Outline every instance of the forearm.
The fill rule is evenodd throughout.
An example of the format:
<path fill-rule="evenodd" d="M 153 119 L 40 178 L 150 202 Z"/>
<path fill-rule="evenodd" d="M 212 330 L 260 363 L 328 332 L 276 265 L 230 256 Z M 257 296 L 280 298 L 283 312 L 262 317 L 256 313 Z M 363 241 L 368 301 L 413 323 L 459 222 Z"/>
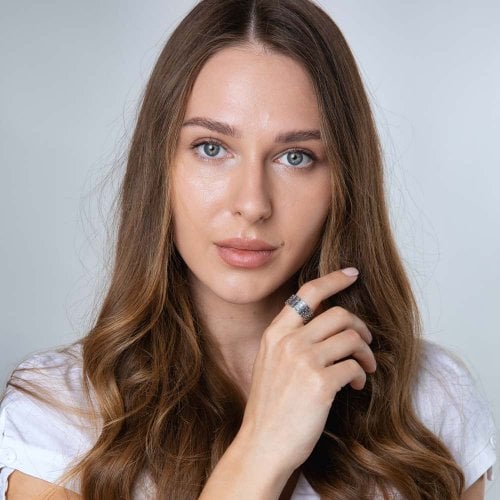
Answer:
<path fill-rule="evenodd" d="M 246 500 L 278 500 L 289 478 L 293 471 L 281 470 L 267 459 L 261 456 L 247 444 L 242 436 L 237 436 L 228 448 L 215 467 L 200 495 L 199 500 Z"/>

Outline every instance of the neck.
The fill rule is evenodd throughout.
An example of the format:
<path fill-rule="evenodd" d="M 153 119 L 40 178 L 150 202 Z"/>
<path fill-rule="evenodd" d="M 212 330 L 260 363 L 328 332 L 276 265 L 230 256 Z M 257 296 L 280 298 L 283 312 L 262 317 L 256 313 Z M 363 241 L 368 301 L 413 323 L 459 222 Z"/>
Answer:
<path fill-rule="evenodd" d="M 251 380 L 252 369 L 254 361 L 259 349 L 262 336 L 267 327 L 283 308 L 285 300 L 296 290 L 296 281 L 294 277 L 269 295 L 260 300 L 252 302 L 230 302 L 221 298 L 203 284 L 191 277 L 191 288 L 194 302 L 203 320 L 206 332 L 221 352 L 224 364 L 228 367 L 230 374 L 241 388 L 247 394 Z"/>

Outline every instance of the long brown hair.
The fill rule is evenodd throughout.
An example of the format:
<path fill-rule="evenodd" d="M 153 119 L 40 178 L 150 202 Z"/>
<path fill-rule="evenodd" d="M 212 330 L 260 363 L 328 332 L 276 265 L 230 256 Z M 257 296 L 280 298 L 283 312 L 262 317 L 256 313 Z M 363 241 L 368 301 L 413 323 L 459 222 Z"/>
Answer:
<path fill-rule="evenodd" d="M 173 244 L 171 197 L 171 168 L 187 101 L 198 73 L 209 57 L 225 47 L 254 43 L 299 61 L 311 76 L 321 117 L 321 133 L 331 167 L 332 200 L 323 235 L 310 259 L 296 275 L 298 285 L 343 267 L 354 265 L 361 271 L 356 283 L 328 300 L 326 306 L 340 305 L 362 318 L 374 336 L 372 347 L 379 365 L 360 392 L 347 386 L 337 394 L 322 435 L 310 457 L 301 466 L 303 474 L 322 499 L 358 500 L 372 497 L 375 487 L 386 496 L 393 486 L 407 499 L 458 499 L 464 487 L 464 475 L 444 443 L 421 423 L 412 405 L 412 392 L 422 356 L 421 318 L 391 230 L 385 196 L 381 149 L 369 103 L 353 56 L 339 28 L 319 6 L 308 0 L 202 0 L 194 6 L 170 35 L 147 82 L 127 159 L 126 171 L 118 195 L 119 223 L 112 271 L 104 300 L 90 331 L 81 339 L 84 389 L 93 395 L 102 429 L 93 447 L 71 472 L 80 476 L 82 496 L 89 499 L 130 499 L 134 486 L 145 471 L 162 499 L 197 499 L 213 468 L 238 432 L 245 408 L 244 396 L 222 365 L 220 354 L 206 335 L 203 320 L 194 307 L 186 281 L 186 266 Z"/>

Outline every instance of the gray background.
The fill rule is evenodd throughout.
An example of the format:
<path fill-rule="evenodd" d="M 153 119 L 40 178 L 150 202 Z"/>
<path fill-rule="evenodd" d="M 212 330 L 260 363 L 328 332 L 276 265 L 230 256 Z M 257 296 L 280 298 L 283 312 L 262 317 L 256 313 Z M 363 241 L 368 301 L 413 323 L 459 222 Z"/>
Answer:
<path fill-rule="evenodd" d="M 102 181 L 122 155 L 133 129 L 137 100 L 155 60 L 170 31 L 195 2 L 134 2 L 120 0 L 76 2 L 58 0 L 49 2 L 27 1 L 1 2 L 0 31 L 0 136 L 1 182 L 0 187 L 1 247 L 0 309 L 1 321 L 0 383 L 4 384 L 8 374 L 25 355 L 69 342 L 86 333 L 102 282 L 106 242 L 105 223 L 111 199 L 122 171 L 119 167 L 109 182 Z M 324 1 L 317 2 L 331 14 L 345 35 L 357 59 L 371 99 L 385 151 L 390 207 L 397 240 L 420 304 L 427 337 L 450 348 L 466 361 L 491 401 L 498 425 L 500 418 L 498 311 L 500 307 L 500 241 L 498 185 L 500 181 L 498 142 L 500 126 L 500 2 L 494 0 L 470 1 Z M 487 485 L 489 499 L 500 498 L 498 478 Z M 494 476 L 500 474 L 497 462 Z"/>

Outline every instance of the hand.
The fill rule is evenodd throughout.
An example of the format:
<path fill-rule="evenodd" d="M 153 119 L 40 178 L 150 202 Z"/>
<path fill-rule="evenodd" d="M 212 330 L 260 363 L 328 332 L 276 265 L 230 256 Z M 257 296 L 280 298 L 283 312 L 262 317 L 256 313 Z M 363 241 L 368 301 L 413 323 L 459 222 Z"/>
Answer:
<path fill-rule="evenodd" d="M 320 437 L 336 394 L 347 384 L 358 391 L 364 387 L 366 380 L 366 372 L 373 373 L 376 369 L 376 362 L 370 346 L 372 336 L 365 323 L 357 316 L 338 306 L 323 311 L 304 326 L 302 317 L 287 303 L 264 332 L 253 368 L 251 386 L 240 431 L 246 441 L 267 463 L 286 468 L 291 473 L 307 459 Z M 314 311 L 321 310 L 321 301 L 356 282 L 357 276 L 347 276 L 339 270 L 304 284 L 297 293 Z M 354 358 L 339 361 L 350 356 Z"/>

